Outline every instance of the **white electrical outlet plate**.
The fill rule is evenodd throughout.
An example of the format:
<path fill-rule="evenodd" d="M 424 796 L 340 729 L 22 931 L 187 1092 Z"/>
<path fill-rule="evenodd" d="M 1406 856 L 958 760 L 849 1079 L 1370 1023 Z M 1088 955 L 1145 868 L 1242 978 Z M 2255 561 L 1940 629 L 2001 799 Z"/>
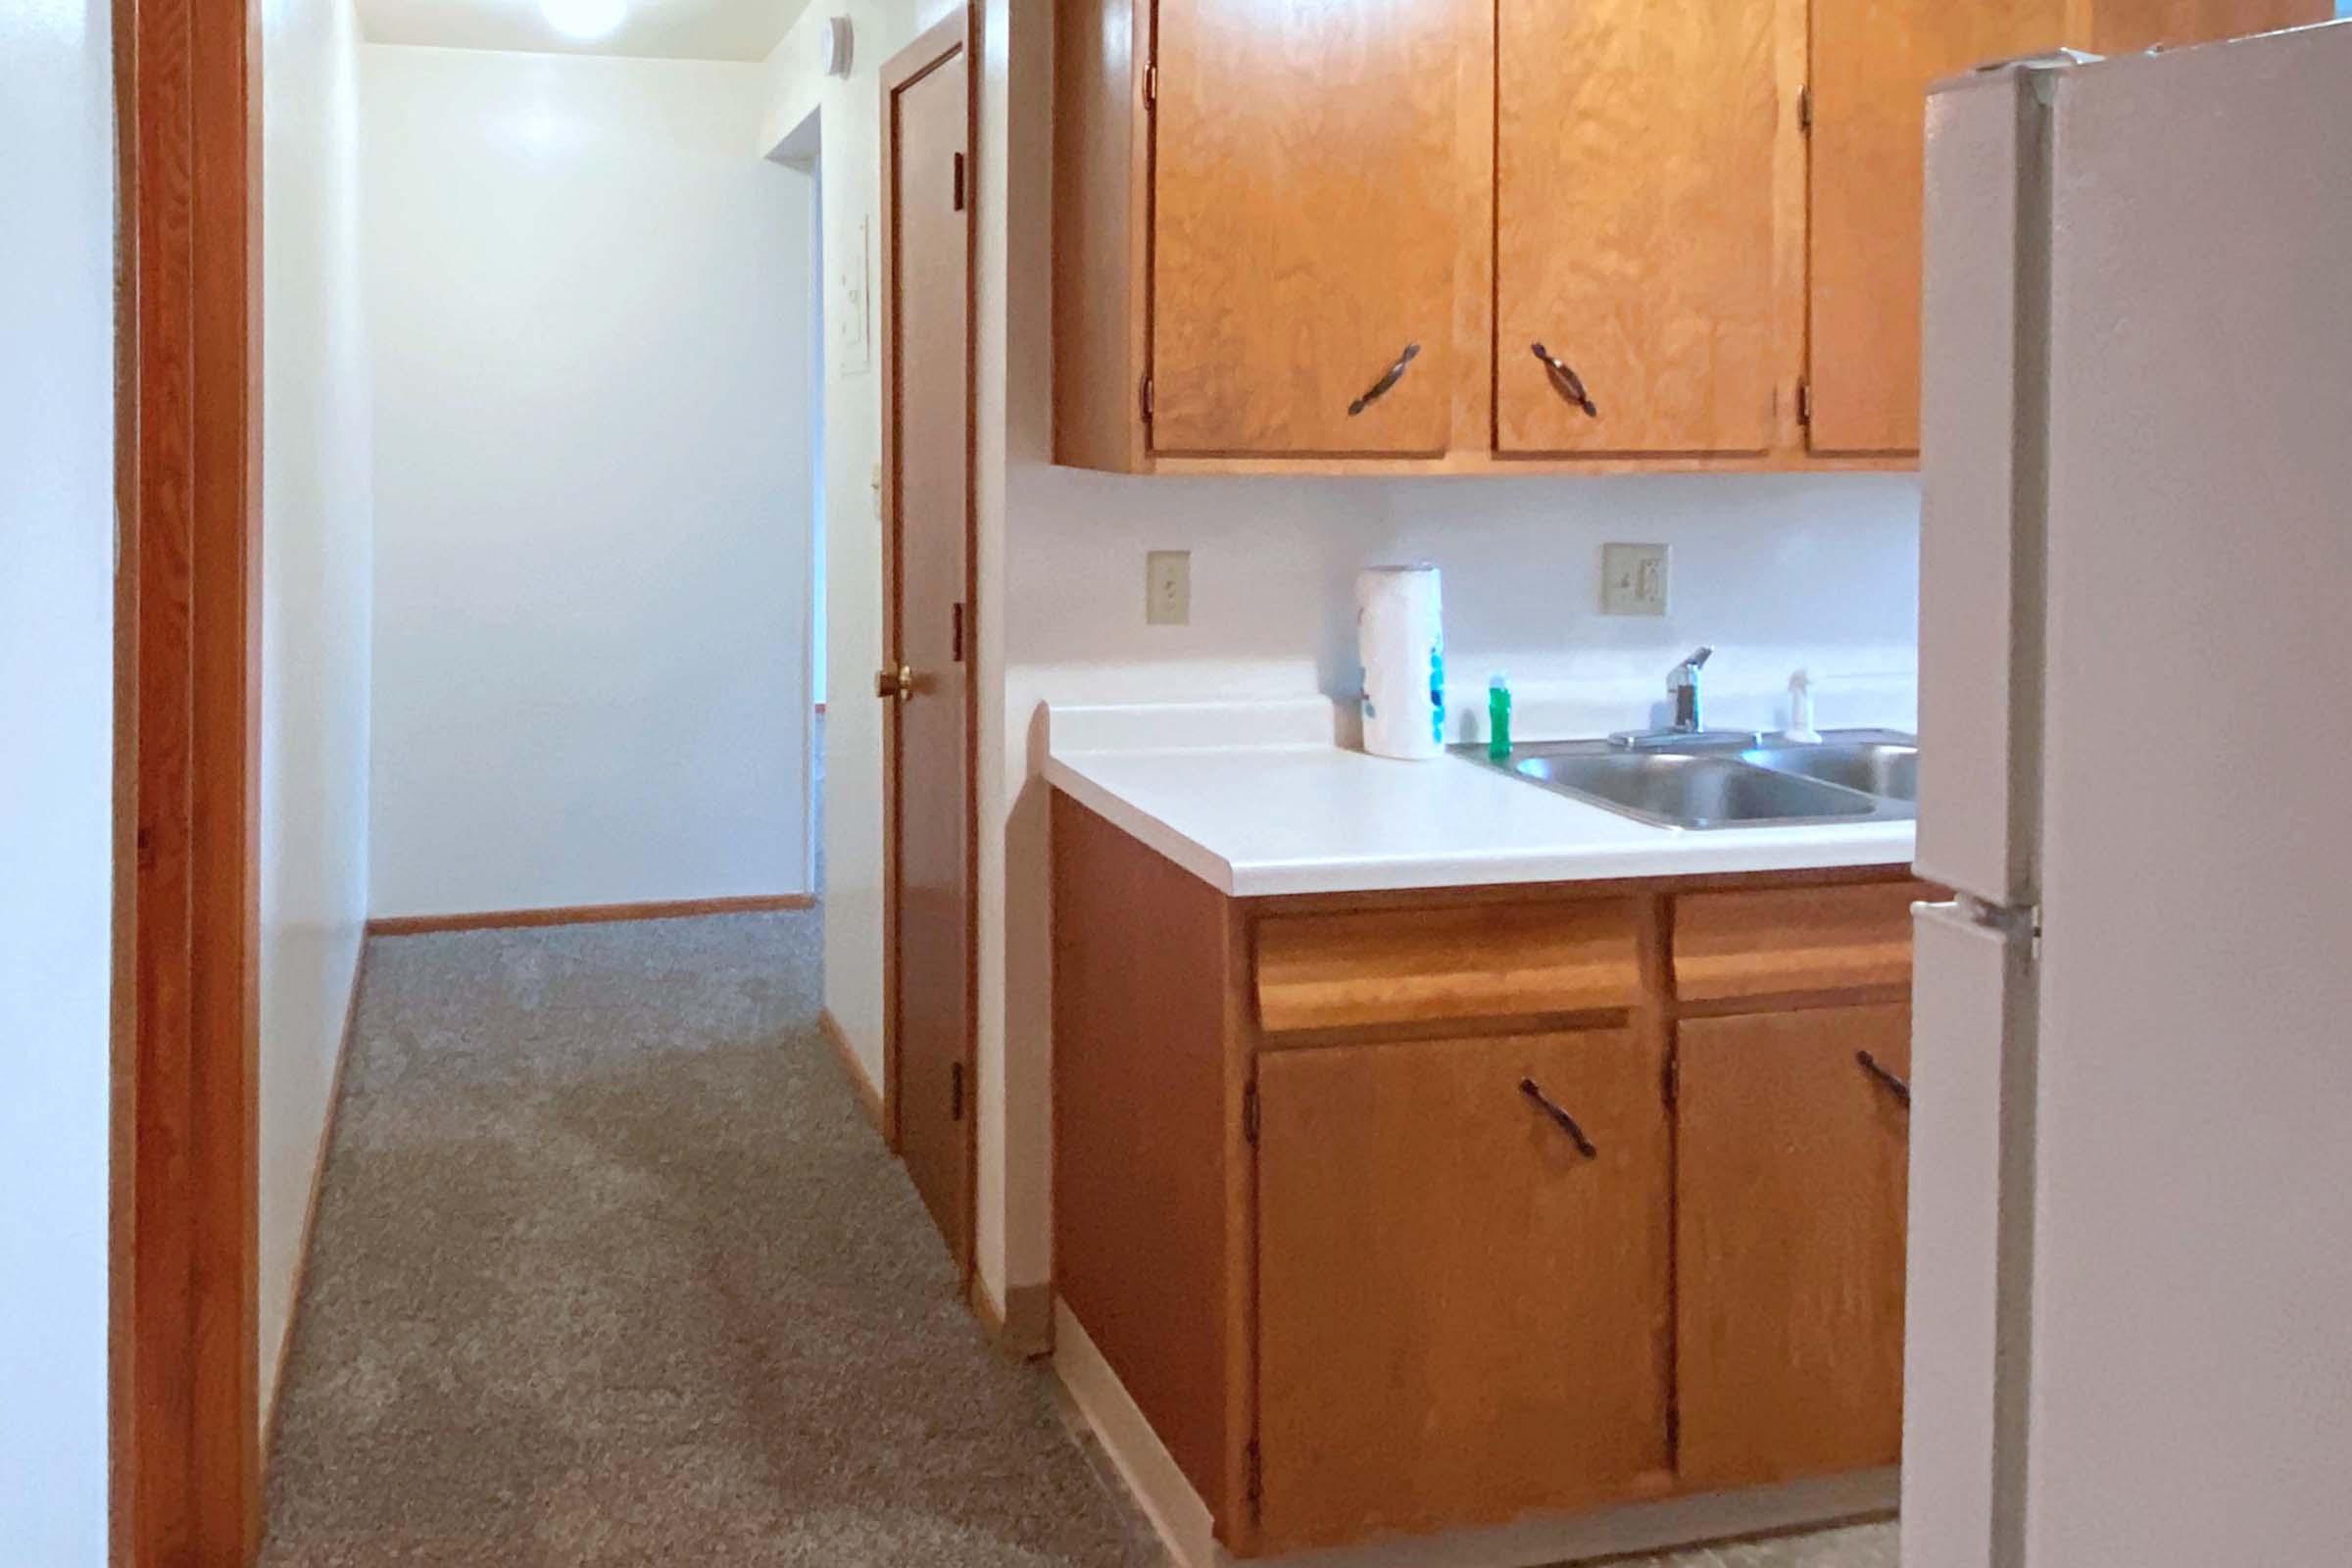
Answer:
<path fill-rule="evenodd" d="M 1189 625 L 1190 602 L 1190 554 L 1183 551 L 1153 551 L 1147 554 L 1147 584 L 1146 622 L 1154 625 Z"/>
<path fill-rule="evenodd" d="M 1667 612 L 1669 548 L 1663 544 L 1608 543 L 1602 547 L 1602 581 L 1601 610 L 1604 614 L 1661 616 Z"/>

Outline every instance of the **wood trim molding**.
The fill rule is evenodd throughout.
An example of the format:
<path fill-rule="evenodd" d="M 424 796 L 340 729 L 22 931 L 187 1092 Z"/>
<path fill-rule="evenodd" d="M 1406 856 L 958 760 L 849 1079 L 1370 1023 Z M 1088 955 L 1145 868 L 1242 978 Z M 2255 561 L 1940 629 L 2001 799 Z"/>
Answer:
<path fill-rule="evenodd" d="M 261 1528 L 258 1386 L 258 849 L 261 326 L 259 13 L 253 0 L 116 0 L 114 44 L 120 151 L 119 425 L 121 558 L 117 789 L 132 870 L 118 894 L 118 946 L 129 996 L 119 1016 L 116 1146 L 130 1167 L 115 1191 L 110 1315 L 116 1337 L 110 1456 L 113 1561 L 138 1568 L 184 1562 L 238 1564 L 252 1557 Z"/>
<path fill-rule="evenodd" d="M 299 1331 L 308 1265 L 314 1249 L 320 1204 L 330 1154 L 339 1125 L 346 1077 L 367 970 L 367 947 L 363 937 L 343 1019 L 329 1091 L 327 1115 L 319 1137 L 306 1205 L 286 1325 L 278 1347 L 269 1403 L 261 1424 L 261 1476 L 266 1494 L 294 1343 Z"/>
<path fill-rule="evenodd" d="M 668 919 L 710 915 L 809 909 L 816 905 L 814 894 L 800 893 L 448 913 L 375 917 L 367 922 L 370 936 L 397 936 L 470 930 L 548 927 L 580 924 Z"/>
<path fill-rule="evenodd" d="M 885 1112 L 884 1096 L 865 1073 L 853 1047 L 840 1023 L 829 1007 L 819 1009 L 818 1029 L 858 1100 L 860 1107 L 868 1122 L 888 1141 L 890 1124 Z"/>

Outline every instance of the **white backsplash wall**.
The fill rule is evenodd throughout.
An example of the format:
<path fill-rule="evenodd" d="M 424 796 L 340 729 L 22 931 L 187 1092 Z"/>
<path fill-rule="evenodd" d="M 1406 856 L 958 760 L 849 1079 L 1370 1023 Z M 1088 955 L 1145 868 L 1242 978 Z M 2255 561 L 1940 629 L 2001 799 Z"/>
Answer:
<path fill-rule="evenodd" d="M 1602 728 L 1642 723 L 1672 664 L 1701 642 L 1718 648 L 1705 677 L 1713 714 L 1726 722 L 1779 723 L 1790 672 L 1803 666 L 1818 680 L 1823 722 L 1906 722 L 1916 655 L 1919 491 L 1912 475 L 1538 477 L 1491 479 L 1132 479 L 1054 468 L 1025 471 L 1012 515 L 1005 632 L 1021 699 L 1159 701 L 1356 691 L 1352 579 L 1365 564 L 1426 561 L 1443 568 L 1450 707 L 1484 712 L 1489 673 L 1505 670 L 1523 706 L 1565 695 L 1599 709 Z M 1601 545 L 1615 540 L 1671 546 L 1669 613 L 1661 617 L 1604 616 L 1598 611 Z M 1144 624 L 1145 551 L 1192 551 L 1192 621 L 1184 627 Z"/>

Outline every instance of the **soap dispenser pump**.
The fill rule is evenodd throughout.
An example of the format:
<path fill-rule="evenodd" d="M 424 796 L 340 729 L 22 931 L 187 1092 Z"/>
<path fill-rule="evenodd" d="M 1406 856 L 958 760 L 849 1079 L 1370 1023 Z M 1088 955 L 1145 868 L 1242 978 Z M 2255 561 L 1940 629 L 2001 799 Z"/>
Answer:
<path fill-rule="evenodd" d="M 1800 668 L 1792 673 L 1789 683 L 1789 720 L 1785 734 L 1789 741 L 1806 745 L 1817 744 L 1823 739 L 1814 726 L 1814 707 L 1811 678 L 1806 670 Z"/>

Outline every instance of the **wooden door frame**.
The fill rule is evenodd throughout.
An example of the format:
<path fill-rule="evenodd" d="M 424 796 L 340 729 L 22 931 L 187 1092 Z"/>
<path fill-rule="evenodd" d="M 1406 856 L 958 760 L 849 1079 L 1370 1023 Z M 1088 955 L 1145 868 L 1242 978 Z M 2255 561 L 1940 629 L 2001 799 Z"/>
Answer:
<path fill-rule="evenodd" d="M 251 1561 L 262 1526 L 258 1354 L 258 874 L 261 329 L 261 44 L 256 0 L 113 0 L 118 135 L 117 514 L 114 1009 L 109 1287 L 109 1560 L 123 1567 Z"/>
<path fill-rule="evenodd" d="M 964 379 L 965 714 L 965 1038 L 963 1042 L 965 1195 L 959 1234 L 948 1238 L 963 1289 L 970 1290 L 976 1268 L 978 1076 L 978 760 L 979 698 L 976 348 L 978 94 L 971 64 L 981 27 L 981 7 L 974 0 L 922 32 L 882 67 L 879 85 L 882 269 L 879 287 L 881 443 L 882 579 L 885 666 L 896 666 L 901 645 L 898 622 L 903 585 L 899 557 L 899 401 L 895 191 L 898 145 L 894 100 L 899 92 L 960 52 L 965 73 Z M 902 1148 L 897 823 L 900 792 L 898 772 L 899 705 L 892 701 L 883 710 L 883 1113 L 886 1141 L 895 1152 Z"/>

